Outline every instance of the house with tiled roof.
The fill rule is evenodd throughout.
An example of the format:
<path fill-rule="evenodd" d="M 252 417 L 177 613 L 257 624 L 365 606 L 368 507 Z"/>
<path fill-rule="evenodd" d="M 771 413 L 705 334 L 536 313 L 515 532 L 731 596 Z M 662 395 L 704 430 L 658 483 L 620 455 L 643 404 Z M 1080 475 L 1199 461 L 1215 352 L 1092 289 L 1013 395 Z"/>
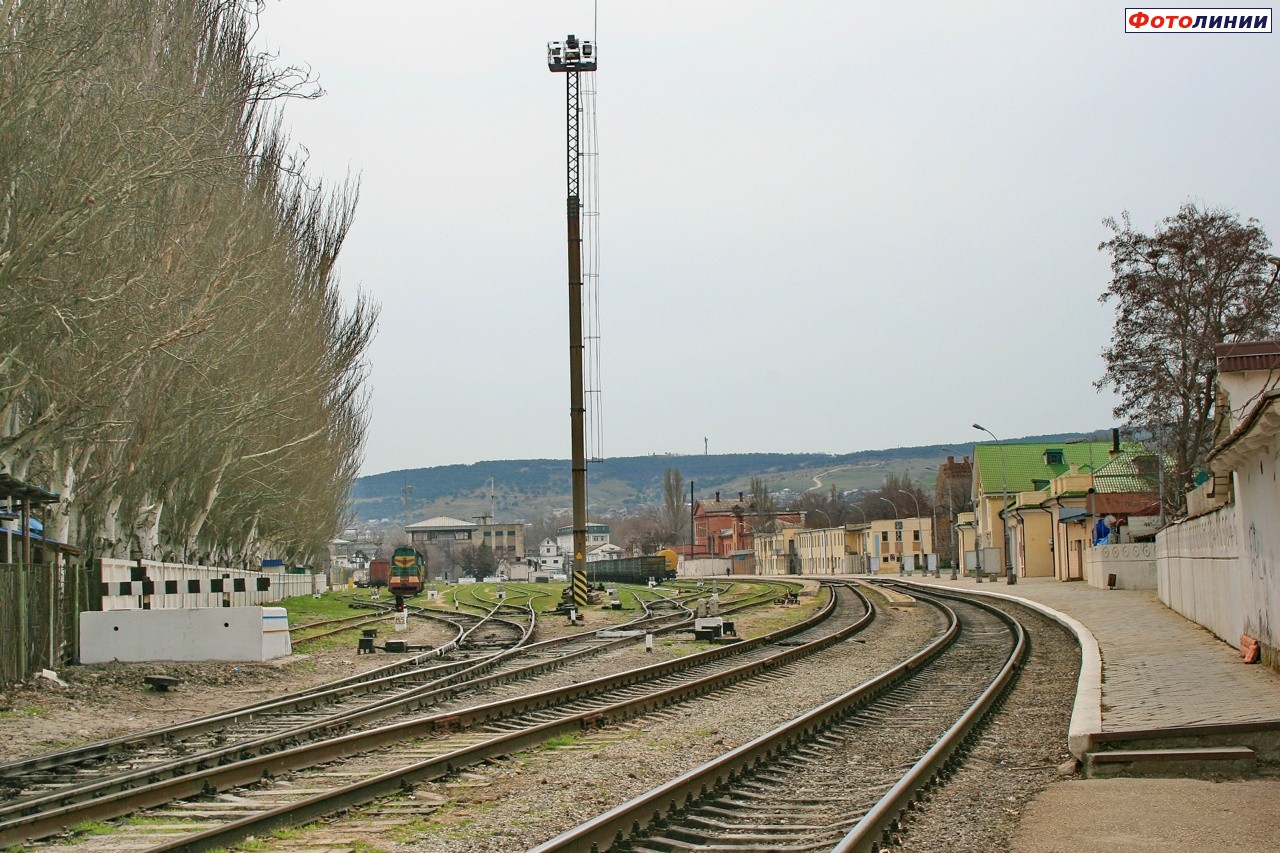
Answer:
<path fill-rule="evenodd" d="M 1110 442 L 1073 440 L 1069 442 L 1004 444 L 1004 479 L 1000 474 L 1000 444 L 978 445 L 975 480 L 976 521 L 987 573 L 995 573 L 1004 556 L 1001 543 L 1007 532 L 1008 562 L 1017 577 L 1056 577 L 1061 580 L 1086 580 L 1093 528 L 1098 518 L 1110 518 L 1113 541 L 1130 542 L 1130 519 L 1138 531 L 1141 520 L 1158 513 L 1158 458 L 1136 445 L 1121 447 L 1117 430 Z M 1143 526 L 1137 537 L 1155 532 Z"/>
<path fill-rule="evenodd" d="M 1106 460 L 1111 446 L 1107 441 L 1070 442 L 981 443 L 974 446 L 973 479 L 973 497 L 979 569 L 989 575 L 1003 575 L 1009 566 L 1017 577 L 1053 576 L 1052 521 L 1049 512 L 1041 507 L 1047 496 L 1047 488 L 1053 479 L 1069 472 L 1072 466 L 1089 466 L 1093 460 Z"/>

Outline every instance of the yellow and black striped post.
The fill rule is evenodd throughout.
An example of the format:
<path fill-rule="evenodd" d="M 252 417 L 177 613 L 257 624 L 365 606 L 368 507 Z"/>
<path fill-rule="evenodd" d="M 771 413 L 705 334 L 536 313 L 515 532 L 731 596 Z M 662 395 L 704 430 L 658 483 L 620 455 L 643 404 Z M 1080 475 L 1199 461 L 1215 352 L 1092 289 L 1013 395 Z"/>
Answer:
<path fill-rule="evenodd" d="M 585 607 L 588 603 L 588 584 L 586 572 L 581 570 L 574 570 L 572 573 L 572 581 L 573 601 L 576 607 Z"/>

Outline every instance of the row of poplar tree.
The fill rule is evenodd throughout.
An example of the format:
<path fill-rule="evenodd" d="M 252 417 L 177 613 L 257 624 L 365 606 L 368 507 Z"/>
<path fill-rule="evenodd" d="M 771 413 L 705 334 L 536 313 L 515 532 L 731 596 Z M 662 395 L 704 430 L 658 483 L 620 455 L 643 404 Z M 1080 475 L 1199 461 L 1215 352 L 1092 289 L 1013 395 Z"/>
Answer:
<path fill-rule="evenodd" d="M 270 556 L 304 564 L 318 560 L 345 516 L 348 488 L 357 472 L 365 434 L 365 355 L 378 311 L 365 297 L 341 298 L 333 265 L 352 220 L 355 186 L 330 189 L 308 179 L 281 130 L 279 104 L 318 91 L 297 69 L 281 68 L 250 44 L 257 8 L 240 0 L 24 0 L 0 5 L 0 461 L 10 475 L 61 494 L 46 516 L 46 535 L 99 554 L 239 565 Z"/>

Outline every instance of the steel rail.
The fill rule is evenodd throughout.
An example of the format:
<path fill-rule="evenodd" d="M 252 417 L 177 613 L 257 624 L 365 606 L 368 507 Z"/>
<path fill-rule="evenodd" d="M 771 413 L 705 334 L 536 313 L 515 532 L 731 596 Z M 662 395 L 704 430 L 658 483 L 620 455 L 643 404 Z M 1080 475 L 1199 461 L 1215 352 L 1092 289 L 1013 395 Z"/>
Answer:
<path fill-rule="evenodd" d="M 96 759 L 127 749 L 135 749 L 157 743 L 169 742 L 179 736 L 188 737 L 244 722 L 259 714 L 289 710 L 304 710 L 323 701 L 332 701 L 335 696 L 374 692 L 397 678 L 397 673 L 420 674 L 415 669 L 428 661 L 442 657 L 439 648 L 454 647 L 467 628 L 450 621 L 459 633 L 453 640 L 441 647 L 356 674 L 234 708 L 198 717 L 177 724 L 122 735 L 91 743 L 0 764 L 0 781 L 18 778 L 23 774 Z M 425 672 L 436 672 L 474 665 L 475 660 L 429 667 Z"/>
<path fill-rule="evenodd" d="M 178 776 L 213 763 L 225 764 L 255 753 L 262 754 L 276 751 L 305 737 L 331 737 L 334 733 L 345 732 L 358 723 L 374 721 L 398 712 L 428 693 L 438 696 L 452 696 L 451 686 L 456 685 L 459 672 L 393 697 L 247 740 L 175 758 L 161 763 L 136 767 L 124 772 L 99 778 L 79 786 L 50 791 L 41 795 L 0 803 L 0 832 L 13 817 L 28 814 L 50 803 L 66 803 L 74 797 L 97 793 L 102 794 L 138 787 L 141 780 L 154 780 L 163 776 Z M 453 642 L 459 644 L 489 620 L 485 619 L 468 628 Z M 480 668 L 503 653 L 499 652 L 462 670 L 461 674 Z M 532 635 L 532 623 L 522 633 L 519 643 L 523 643 Z M 323 694 L 304 697 L 318 703 Z M 405 676 L 391 676 L 398 681 Z M 230 723 L 240 721 L 232 716 Z"/>
<path fill-rule="evenodd" d="M 365 695 L 390 689 L 403 680 L 428 680 L 417 692 L 399 694 L 387 700 L 384 717 L 397 712 L 396 701 L 405 705 L 424 692 L 467 682 L 517 654 L 513 651 L 423 668 L 425 661 L 440 658 L 460 645 L 478 625 L 459 624 L 459 619 L 482 620 L 479 615 L 413 606 L 411 614 L 452 625 L 457 632 L 453 640 L 433 650 L 351 676 L 168 726 L 134 733 L 0 764 L 0 785 L 7 779 L 19 783 L 23 775 L 104 758 L 156 744 L 173 742 L 245 723 L 262 715 L 304 711 L 351 696 Z M 688 620 L 689 611 L 670 598 L 660 596 L 658 600 L 676 603 L 684 613 L 652 614 L 649 601 L 644 602 L 645 612 L 641 617 L 615 626 L 608 630 L 649 627 L 657 633 L 677 629 Z M 534 629 L 532 625 L 514 648 L 530 654 L 540 654 L 551 648 L 591 640 L 599 631 L 586 631 L 534 643 L 527 642 Z M 589 646 L 554 660 L 544 660 L 527 666 L 529 674 L 560 666 L 587 655 L 603 652 L 635 640 L 625 638 Z M 725 610 L 731 613 L 767 600 L 764 594 Z M 476 682 L 478 688 L 523 675 L 523 670 L 499 678 Z M 361 602 L 370 609 L 390 611 L 391 605 L 378 602 Z M 346 713 L 324 718 L 331 725 L 340 721 Z M 0 805 L 0 815 L 13 808 L 14 804 Z M 371 713 L 362 720 L 376 719 L 371 710 L 377 705 L 363 708 Z M 657 625 L 671 620 L 674 624 L 661 629 Z"/>
<path fill-rule="evenodd" d="M 834 594 L 824 609 L 806 621 L 756 639 L 681 658 L 530 695 L 334 737 L 324 741 L 241 758 L 202 756 L 201 769 L 168 780 L 153 775 L 147 784 L 109 793 L 85 802 L 73 803 L 35 814 L 24 815 L 0 822 L 0 845 L 50 835 L 75 822 L 104 819 L 209 791 L 215 791 L 257 782 L 262 778 L 442 731 L 456 731 L 523 713 L 543 710 L 568 701 L 657 678 L 751 649 L 808 629 L 831 614 L 835 606 Z M 619 704 L 619 708 L 642 707 L 649 703 L 661 704 L 711 689 L 709 679 L 702 679 Z M 598 722 L 608 717 L 607 710 L 593 709 L 572 716 L 557 731 Z M 761 663 L 755 662 L 728 671 L 739 679 L 761 672 Z M 775 667 L 803 653 L 803 648 L 788 650 L 768 660 Z M 868 609 L 860 624 L 868 623 L 873 613 Z M 720 679 L 732 677 L 721 673 Z"/>
<path fill-rule="evenodd" d="M 866 703 L 878 697 L 927 666 L 958 639 L 960 626 L 958 617 L 949 607 L 920 597 L 943 612 L 948 621 L 945 631 L 924 649 L 872 679 L 777 728 L 533 848 L 529 853 L 550 853 L 554 851 L 599 851 L 625 848 L 628 837 L 641 833 L 645 827 L 673 819 L 709 793 L 728 786 L 813 738 Z M 1025 635 L 1018 623 L 999 610 L 965 599 L 1013 625 L 1016 638 L 1013 651 L 995 679 L 931 749 L 846 836 L 850 851 L 866 852 L 897 819 L 898 814 L 955 751 L 1008 682 L 1025 652 Z"/>
<path fill-rule="evenodd" d="M 1018 620 L 996 607 L 969 597 L 938 591 L 930 591 L 929 595 L 963 601 L 989 611 L 1010 626 L 1015 638 L 1015 646 L 995 679 L 943 735 L 867 813 L 833 849 L 831 853 L 869 853 L 878 849 L 887 834 L 897 829 L 902 816 L 930 785 L 936 782 L 950 762 L 957 761 L 969 738 L 974 736 L 987 713 L 1002 697 L 1021 667 L 1027 651 L 1026 631 Z M 913 589 L 912 594 L 919 596 L 921 591 Z"/>
<path fill-rule="evenodd" d="M 788 649 L 761 661 L 756 661 L 698 680 L 512 732 L 357 782 L 327 793 L 274 808 L 210 830 L 147 848 L 147 853 L 166 853 L 170 851 L 207 851 L 227 847 L 248 836 L 258 836 L 282 827 L 295 826 L 402 791 L 411 785 L 444 777 L 463 767 L 528 748 L 563 733 L 575 732 L 628 718 L 706 694 L 792 662 L 838 642 L 871 624 L 876 613 L 864 594 L 849 586 L 866 611 L 858 620 L 832 634 L 802 646 Z M 834 591 L 822 612 L 805 621 L 814 624 L 828 617 L 837 604 Z M 808 628 L 789 627 L 767 636 L 792 635 Z M 718 657 L 719 649 L 684 658 Z M 643 669 L 666 669 L 668 664 L 658 664 Z"/>

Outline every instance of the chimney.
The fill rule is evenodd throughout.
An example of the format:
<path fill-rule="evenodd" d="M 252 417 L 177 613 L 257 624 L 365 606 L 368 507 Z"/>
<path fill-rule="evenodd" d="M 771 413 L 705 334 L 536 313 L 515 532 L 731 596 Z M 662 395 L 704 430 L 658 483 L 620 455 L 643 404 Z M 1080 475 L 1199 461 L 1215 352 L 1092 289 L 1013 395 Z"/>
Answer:
<path fill-rule="evenodd" d="M 953 465 L 954 463 L 954 456 L 949 455 L 947 458 L 947 465 Z"/>
<path fill-rule="evenodd" d="M 1114 459 L 1120 454 L 1120 432 L 1118 428 L 1114 428 L 1111 430 L 1112 438 L 1112 447 L 1109 453 L 1109 458 Z"/>
<path fill-rule="evenodd" d="M 715 501 L 718 502 L 720 501 L 720 492 L 716 490 L 715 495 Z"/>
<path fill-rule="evenodd" d="M 741 490 L 739 493 L 739 502 L 745 501 L 744 500 L 744 494 Z"/>

